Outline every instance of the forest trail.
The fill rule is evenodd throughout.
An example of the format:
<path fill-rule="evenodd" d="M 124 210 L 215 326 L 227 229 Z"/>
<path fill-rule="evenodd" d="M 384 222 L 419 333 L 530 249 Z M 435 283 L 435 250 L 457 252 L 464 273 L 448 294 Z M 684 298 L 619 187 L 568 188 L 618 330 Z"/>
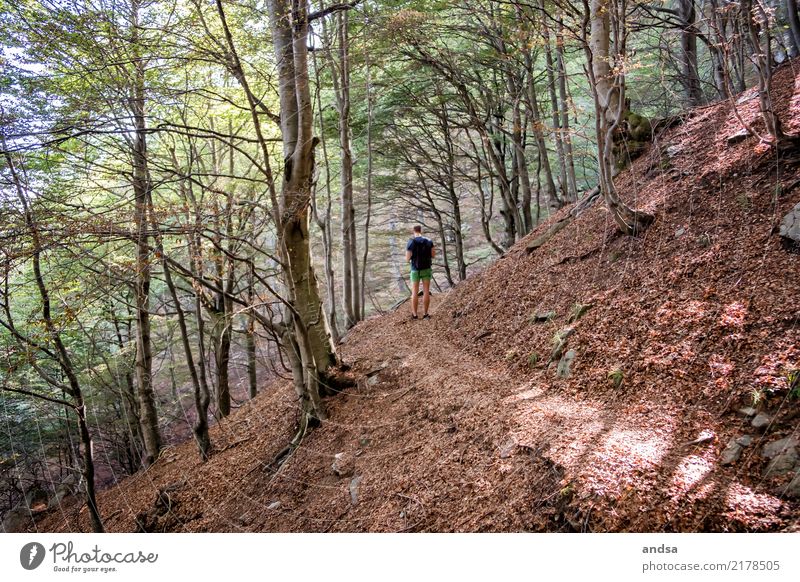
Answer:
<path fill-rule="evenodd" d="M 795 464 L 800 414 L 786 378 L 800 366 L 800 295 L 797 290 L 800 255 L 787 250 L 775 230 L 781 218 L 797 204 L 800 164 L 796 158 L 778 162 L 751 138 L 729 145 L 727 139 L 741 128 L 728 102 L 691 110 L 679 125 L 657 136 L 656 142 L 617 182 L 628 201 L 657 215 L 657 221 L 640 237 L 620 237 L 603 204 L 596 204 L 535 252 L 527 253 L 525 245 L 570 209 L 563 209 L 490 266 L 434 299 L 431 321 L 411 321 L 407 305 L 357 324 L 339 348 L 356 386 L 326 400 L 329 419 L 309 434 L 276 475 L 264 468 L 292 437 L 297 417 L 294 394 L 287 380 L 267 387 L 210 432 L 217 452 L 202 465 L 191 441 L 165 451 L 156 465 L 100 493 L 99 502 L 109 531 L 163 531 L 794 531 L 800 527 L 800 468 Z M 800 76 L 788 65 L 776 72 L 773 98 L 788 132 L 800 132 Z M 36 524 L 43 531 L 88 531 L 87 508 L 66 503 Z M 756 120 L 759 105 L 751 94 L 738 105 L 739 116 Z M 777 444 L 787 444 L 783 470 L 775 470 Z M 547 366 L 556 340 L 566 339 L 563 351 Z M 574 355 L 566 374 L 565 354 Z"/>

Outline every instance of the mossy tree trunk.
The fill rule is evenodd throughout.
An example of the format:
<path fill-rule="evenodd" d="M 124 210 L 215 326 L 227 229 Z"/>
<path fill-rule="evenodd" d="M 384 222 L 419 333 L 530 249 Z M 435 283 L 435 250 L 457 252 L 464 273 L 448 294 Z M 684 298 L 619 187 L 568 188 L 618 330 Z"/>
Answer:
<path fill-rule="evenodd" d="M 630 207 L 621 200 L 614 183 L 614 135 L 623 118 L 625 103 L 625 79 L 624 62 L 616 62 L 625 56 L 625 42 L 627 33 L 625 24 L 626 4 L 625 0 L 592 0 L 589 12 L 583 16 L 588 22 L 590 30 L 589 38 L 584 40 L 584 48 L 590 65 L 587 69 L 595 105 L 595 126 L 597 141 L 597 153 L 601 192 L 617 226 L 624 234 L 635 235 L 646 229 L 653 222 L 654 216 Z M 611 51 L 612 23 L 613 27 L 614 55 Z"/>

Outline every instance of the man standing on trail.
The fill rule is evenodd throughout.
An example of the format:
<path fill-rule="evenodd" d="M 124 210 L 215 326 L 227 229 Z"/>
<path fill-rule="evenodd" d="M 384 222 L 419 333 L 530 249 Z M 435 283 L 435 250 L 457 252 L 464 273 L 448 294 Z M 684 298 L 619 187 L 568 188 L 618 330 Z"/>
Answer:
<path fill-rule="evenodd" d="M 412 319 L 417 319 L 419 285 L 421 280 L 423 287 L 423 308 L 424 312 L 423 319 L 430 319 L 428 312 L 430 301 L 430 284 L 432 276 L 432 259 L 435 255 L 434 242 L 422 235 L 422 228 L 419 224 L 413 227 L 414 236 L 407 243 L 406 261 L 411 263 L 411 280 L 413 289 L 411 302 L 412 314 Z"/>

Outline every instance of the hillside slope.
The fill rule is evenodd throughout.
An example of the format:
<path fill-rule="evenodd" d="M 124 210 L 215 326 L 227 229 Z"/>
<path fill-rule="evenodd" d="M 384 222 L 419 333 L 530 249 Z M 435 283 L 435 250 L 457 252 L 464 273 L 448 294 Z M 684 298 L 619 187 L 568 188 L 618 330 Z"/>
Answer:
<path fill-rule="evenodd" d="M 631 203 L 657 214 L 656 222 L 641 238 L 620 237 L 602 204 L 597 204 L 531 255 L 524 244 L 548 227 L 544 225 L 490 267 L 435 301 L 432 321 L 411 321 L 403 310 L 363 322 L 350 332 L 340 350 L 359 386 L 329 400 L 330 420 L 311 434 L 276 476 L 262 468 L 291 437 L 295 417 L 290 385 L 274 385 L 213 430 L 212 437 L 222 450 L 201 466 L 191 442 L 167 451 L 154 467 L 99 495 L 109 531 L 134 531 L 137 514 L 154 531 L 759 531 L 795 529 L 800 521 L 800 480 L 793 481 L 792 444 L 782 453 L 763 446 L 800 436 L 800 403 L 788 397 L 787 373 L 800 367 L 800 255 L 789 253 L 773 231 L 783 215 L 799 201 L 800 165 L 761 151 L 752 137 L 728 146 L 728 137 L 741 130 L 728 102 L 690 111 L 683 123 L 662 134 L 647 154 L 619 178 L 619 189 Z M 790 65 L 776 72 L 774 100 L 787 132 L 800 132 L 800 80 Z M 38 522 L 41 530 L 88 530 L 87 510 L 67 505 Z M 568 377 L 558 377 L 559 356 L 548 366 L 555 335 L 570 327 L 562 353 L 574 353 Z M 757 118 L 757 100 L 751 92 L 740 99 L 739 112 L 746 119 Z M 567 321 L 578 306 L 588 306 L 575 322 Z M 556 315 L 541 322 L 531 316 L 552 311 Z"/>

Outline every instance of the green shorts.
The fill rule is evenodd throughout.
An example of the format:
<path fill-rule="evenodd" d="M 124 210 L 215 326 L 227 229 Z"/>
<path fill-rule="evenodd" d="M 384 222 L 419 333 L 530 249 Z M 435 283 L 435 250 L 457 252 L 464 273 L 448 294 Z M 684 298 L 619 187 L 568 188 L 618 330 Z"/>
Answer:
<path fill-rule="evenodd" d="M 415 270 L 411 270 L 411 279 L 412 283 L 414 282 L 418 282 L 421 280 L 431 280 L 432 276 L 432 267 L 427 269 L 419 270 L 420 271 Z"/>

